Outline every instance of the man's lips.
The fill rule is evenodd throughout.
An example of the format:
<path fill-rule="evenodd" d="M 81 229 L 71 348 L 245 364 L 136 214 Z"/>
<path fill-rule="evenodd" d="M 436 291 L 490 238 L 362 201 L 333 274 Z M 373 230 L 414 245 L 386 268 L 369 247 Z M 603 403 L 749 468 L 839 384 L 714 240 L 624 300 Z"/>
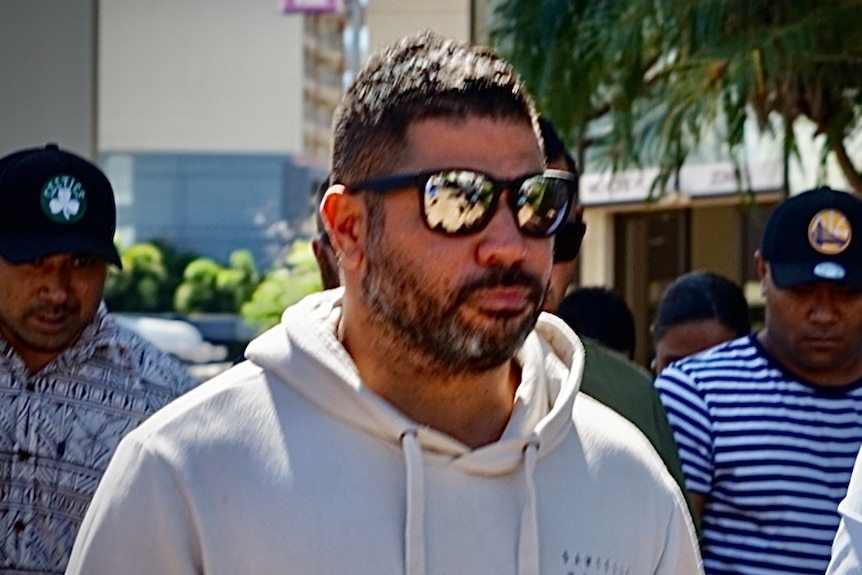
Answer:
<path fill-rule="evenodd" d="M 810 347 L 817 348 L 832 348 L 839 344 L 841 340 L 840 338 L 831 336 L 807 336 L 803 338 L 803 342 Z"/>
<path fill-rule="evenodd" d="M 812 345 L 834 345 L 840 341 L 840 338 L 835 337 L 823 336 L 809 336 L 802 340 Z"/>
<path fill-rule="evenodd" d="M 494 287 L 484 287 L 476 290 L 470 299 L 475 306 L 482 310 L 494 312 L 519 312 L 532 305 L 532 290 L 526 286 L 496 286 Z"/>
<path fill-rule="evenodd" d="M 66 313 L 50 313 L 44 312 L 42 313 L 35 313 L 31 316 L 38 329 L 43 332 L 49 333 L 53 333 L 61 331 L 66 327 L 69 321 L 70 315 Z"/>

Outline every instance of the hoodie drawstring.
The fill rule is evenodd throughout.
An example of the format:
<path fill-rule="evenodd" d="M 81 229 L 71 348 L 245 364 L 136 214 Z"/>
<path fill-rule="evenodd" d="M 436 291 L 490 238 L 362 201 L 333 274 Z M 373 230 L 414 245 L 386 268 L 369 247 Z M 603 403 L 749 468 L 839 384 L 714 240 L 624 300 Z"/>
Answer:
<path fill-rule="evenodd" d="M 524 472 L 525 486 L 524 503 L 522 511 L 518 547 L 518 575 L 539 575 L 539 541 L 535 481 L 534 476 L 539 445 L 538 440 L 534 435 L 524 449 Z"/>
<path fill-rule="evenodd" d="M 406 500 L 405 551 L 405 575 L 425 575 L 426 568 L 425 555 L 425 497 L 424 472 L 422 454 L 415 429 L 408 429 L 401 436 L 401 440 L 406 470 Z"/>
<path fill-rule="evenodd" d="M 425 504 L 424 465 L 416 429 L 408 429 L 401 434 L 401 442 L 406 471 L 406 519 L 404 539 L 405 543 L 405 575 L 425 575 L 426 569 L 425 544 Z M 539 575 L 539 540 L 535 480 L 534 475 L 538 456 L 539 440 L 534 434 L 524 448 L 524 503 L 521 513 L 518 547 L 518 575 Z"/>

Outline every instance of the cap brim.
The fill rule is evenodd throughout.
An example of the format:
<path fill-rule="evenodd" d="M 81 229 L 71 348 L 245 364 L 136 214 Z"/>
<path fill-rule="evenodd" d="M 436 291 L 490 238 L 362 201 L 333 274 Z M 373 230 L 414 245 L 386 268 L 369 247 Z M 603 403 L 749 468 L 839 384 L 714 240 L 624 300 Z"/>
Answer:
<path fill-rule="evenodd" d="M 119 253 L 114 245 L 94 238 L 78 235 L 54 235 L 50 236 L 28 236 L 6 237 L 0 238 L 0 254 L 3 258 L 12 263 L 22 263 L 62 252 L 70 252 L 90 254 L 101 258 L 121 269 L 122 265 Z"/>
<path fill-rule="evenodd" d="M 801 264 L 797 263 L 769 263 L 770 274 L 773 282 L 779 289 L 786 289 L 807 283 L 818 282 L 831 282 L 849 285 L 855 289 L 862 290 L 862 269 L 848 269 L 842 266 L 844 277 L 825 277 L 816 273 L 817 262 Z"/>

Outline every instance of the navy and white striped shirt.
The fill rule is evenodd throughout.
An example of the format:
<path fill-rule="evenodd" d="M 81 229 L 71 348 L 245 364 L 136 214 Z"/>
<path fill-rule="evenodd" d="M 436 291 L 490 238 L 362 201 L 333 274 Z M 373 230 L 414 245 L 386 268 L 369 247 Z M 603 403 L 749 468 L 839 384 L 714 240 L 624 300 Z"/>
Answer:
<path fill-rule="evenodd" d="M 844 496 L 862 436 L 862 380 L 839 388 L 814 386 L 783 370 L 752 336 L 745 336 L 673 364 L 663 371 L 655 382 L 674 431 L 689 491 L 707 495 L 702 524 L 702 549 L 706 574 L 823 574 L 829 561 L 832 540 L 839 522 L 837 505 Z"/>

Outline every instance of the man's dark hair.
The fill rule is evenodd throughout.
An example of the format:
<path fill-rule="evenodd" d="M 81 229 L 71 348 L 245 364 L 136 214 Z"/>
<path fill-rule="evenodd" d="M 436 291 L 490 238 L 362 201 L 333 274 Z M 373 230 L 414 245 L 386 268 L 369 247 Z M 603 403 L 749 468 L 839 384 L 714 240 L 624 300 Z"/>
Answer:
<path fill-rule="evenodd" d="M 556 313 L 562 319 L 579 335 L 588 337 L 631 358 L 634 356 L 635 344 L 635 326 L 633 314 L 624 299 L 612 290 L 605 287 L 580 287 L 569 293 L 562 301 Z"/>
<path fill-rule="evenodd" d="M 352 184 L 364 179 L 389 173 L 404 159 L 406 133 L 411 124 L 427 118 L 448 118 L 463 119 L 470 115 L 521 121 L 532 126 L 541 144 L 534 103 L 512 67 L 489 49 L 443 38 L 428 30 L 406 38 L 370 56 L 336 110 L 333 123 L 332 183 Z"/>
<path fill-rule="evenodd" d="M 660 341 L 671 326 L 694 321 L 715 320 L 731 330 L 737 337 L 750 333 L 751 329 L 749 308 L 742 289 L 734 282 L 716 273 L 708 271 L 694 271 L 680 276 L 669 285 L 660 298 L 655 321 L 652 327 L 652 336 L 654 344 Z"/>
<path fill-rule="evenodd" d="M 545 157 L 547 162 L 564 161 L 569 172 L 577 175 L 578 173 L 576 162 L 569 152 L 552 122 L 542 115 L 538 121 L 545 148 Z"/>
<path fill-rule="evenodd" d="M 315 190 L 312 200 L 313 208 L 315 216 L 315 220 L 317 231 L 320 235 L 326 235 L 327 232 L 320 215 L 320 208 L 324 196 L 330 185 L 330 176 L 328 174 L 322 178 Z"/>

